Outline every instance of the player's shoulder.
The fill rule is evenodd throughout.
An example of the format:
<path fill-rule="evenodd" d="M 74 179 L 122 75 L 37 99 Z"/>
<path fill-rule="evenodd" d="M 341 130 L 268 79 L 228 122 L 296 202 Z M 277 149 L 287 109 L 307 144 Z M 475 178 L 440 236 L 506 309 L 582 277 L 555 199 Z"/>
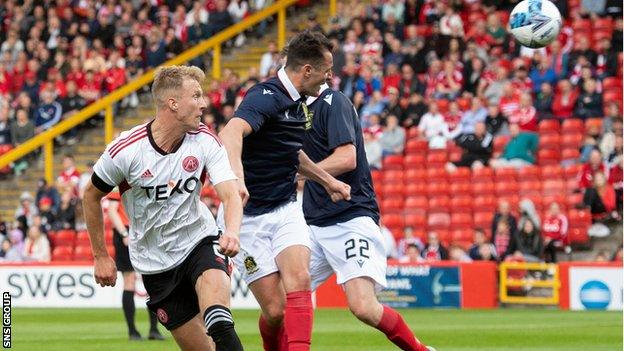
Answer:
<path fill-rule="evenodd" d="M 276 99 L 281 93 L 279 87 L 273 79 L 270 79 L 262 82 L 257 83 L 248 90 L 245 97 L 251 96 L 249 97 L 260 97 L 266 100 L 271 99 Z"/>
<path fill-rule="evenodd" d="M 141 140 L 148 137 L 148 122 L 137 126 L 125 131 L 121 132 L 119 136 L 108 145 L 105 152 L 109 154 L 112 159 L 119 155 L 127 152 L 133 148 L 131 147 Z"/>
<path fill-rule="evenodd" d="M 191 138 L 203 142 L 207 141 L 211 143 L 215 143 L 219 146 L 222 146 L 222 143 L 220 139 L 217 135 L 215 131 L 214 131 L 203 123 L 200 122 L 198 129 L 194 131 L 187 132 L 187 135 Z"/>

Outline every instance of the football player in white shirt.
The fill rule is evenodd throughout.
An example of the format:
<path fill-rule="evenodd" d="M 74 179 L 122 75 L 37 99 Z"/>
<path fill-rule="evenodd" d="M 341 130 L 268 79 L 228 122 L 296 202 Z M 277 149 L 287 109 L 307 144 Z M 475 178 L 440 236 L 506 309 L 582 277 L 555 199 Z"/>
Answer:
<path fill-rule="evenodd" d="M 234 351 L 243 349 L 235 330 L 229 307 L 230 299 L 230 265 L 228 260 L 239 252 L 239 232 L 242 215 L 242 203 L 238 191 L 237 179 L 231 169 L 225 149 L 218 138 L 200 121 L 206 105 L 200 83 L 206 77 L 198 67 L 170 66 L 156 70 L 152 91 L 157 113 L 154 120 L 122 134 L 108 146 L 94 167 L 94 173 L 85 191 L 84 202 L 85 215 L 95 261 L 94 273 L 96 282 L 102 286 L 115 286 L 117 274 L 114 261 L 108 254 L 104 240 L 101 199 L 117 185 L 130 221 L 129 246 L 131 262 L 136 271 L 142 274 L 145 287 L 149 297 L 148 308 L 157 314 L 160 321 L 171 333 L 182 350 L 212 350 L 211 336 L 217 351 L 225 350 Z M 202 184 L 208 174 L 224 206 L 225 227 L 221 236 L 207 207 L 199 201 Z"/>

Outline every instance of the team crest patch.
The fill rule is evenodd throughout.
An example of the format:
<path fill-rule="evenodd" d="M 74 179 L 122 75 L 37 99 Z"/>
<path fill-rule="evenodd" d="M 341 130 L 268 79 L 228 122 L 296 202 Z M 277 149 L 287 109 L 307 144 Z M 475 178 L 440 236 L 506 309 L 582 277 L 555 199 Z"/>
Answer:
<path fill-rule="evenodd" d="M 161 308 L 160 308 L 158 309 L 157 310 L 157 316 L 160 322 L 164 324 L 167 323 L 169 318 L 167 313 Z"/>
<path fill-rule="evenodd" d="M 185 171 L 189 172 L 193 172 L 194 171 L 198 168 L 199 164 L 199 162 L 197 158 L 193 156 L 188 156 L 183 160 L 182 165 Z"/>
<path fill-rule="evenodd" d="M 313 117 L 314 111 L 310 111 L 306 104 L 304 102 L 302 105 L 305 115 L 306 119 L 305 130 L 307 130 L 311 128 L 312 127 Z"/>
<path fill-rule="evenodd" d="M 259 268 L 256 263 L 254 258 L 252 256 L 248 256 L 244 259 L 244 263 L 247 274 L 252 274 L 256 272 Z"/>

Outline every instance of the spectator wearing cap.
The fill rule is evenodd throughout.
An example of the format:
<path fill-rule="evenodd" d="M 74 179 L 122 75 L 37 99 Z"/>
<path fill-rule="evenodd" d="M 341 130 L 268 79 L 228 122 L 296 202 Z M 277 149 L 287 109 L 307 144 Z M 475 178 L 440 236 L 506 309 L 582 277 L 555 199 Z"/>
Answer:
<path fill-rule="evenodd" d="M 576 106 L 574 112 L 575 116 L 579 117 L 583 119 L 591 118 L 596 117 L 602 117 L 603 113 L 602 95 L 596 91 L 596 81 L 592 79 L 585 81 L 583 85 L 584 91 L 578 98 L 576 102 Z"/>
<path fill-rule="evenodd" d="M 52 199 L 48 197 L 44 197 L 39 200 L 38 205 L 40 225 L 41 229 L 46 233 L 53 229 L 53 226 L 56 221 L 56 213 L 52 209 Z"/>
<path fill-rule="evenodd" d="M 49 185 L 45 178 L 40 178 L 37 183 L 37 187 L 38 186 L 35 198 L 36 203 L 39 204 L 43 198 L 48 198 L 51 202 L 50 206 L 53 212 L 57 213 L 59 209 L 60 203 L 60 197 L 58 192 L 56 188 Z"/>
<path fill-rule="evenodd" d="M 538 145 L 538 138 L 537 134 L 530 132 L 523 132 L 517 123 L 510 123 L 510 132 L 511 138 L 500 157 L 490 161 L 490 165 L 495 168 L 504 168 L 508 167 L 521 168 L 535 163 L 535 157 Z"/>
<path fill-rule="evenodd" d="M 56 99 L 55 93 L 48 89 L 41 92 L 41 101 L 36 111 L 35 126 L 35 132 L 38 134 L 49 129 L 55 125 L 60 121 L 62 114 L 62 106 Z"/>

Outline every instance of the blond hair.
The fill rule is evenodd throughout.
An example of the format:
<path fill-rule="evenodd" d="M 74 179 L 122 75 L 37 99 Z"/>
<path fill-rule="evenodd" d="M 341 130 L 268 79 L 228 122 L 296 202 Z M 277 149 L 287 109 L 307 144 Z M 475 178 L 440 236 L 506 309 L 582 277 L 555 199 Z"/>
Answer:
<path fill-rule="evenodd" d="M 152 86 L 152 95 L 155 102 L 159 105 L 165 104 L 166 94 L 172 92 L 179 92 L 182 87 L 184 80 L 187 78 L 193 79 L 197 81 L 201 84 L 205 78 L 204 72 L 199 68 L 195 66 L 162 66 L 157 69 L 154 75 L 154 80 Z"/>

